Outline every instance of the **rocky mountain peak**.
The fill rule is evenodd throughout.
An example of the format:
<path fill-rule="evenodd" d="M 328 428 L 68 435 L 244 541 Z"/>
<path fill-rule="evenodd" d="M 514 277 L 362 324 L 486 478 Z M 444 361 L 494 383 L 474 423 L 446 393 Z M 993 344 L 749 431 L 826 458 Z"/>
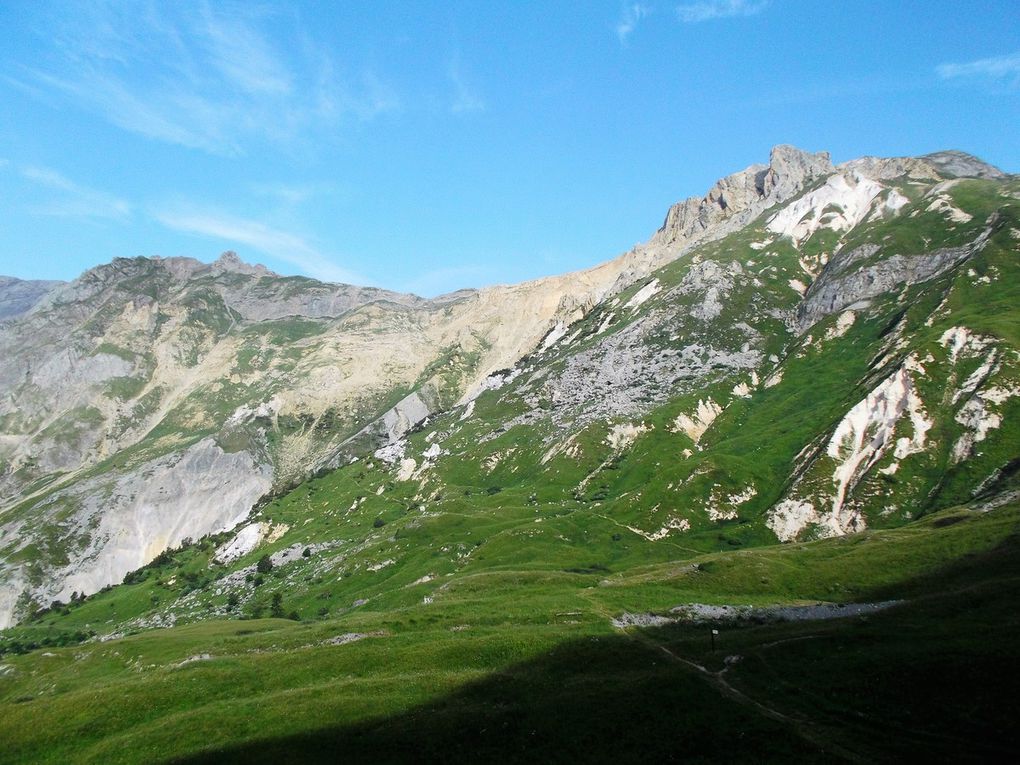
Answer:
<path fill-rule="evenodd" d="M 219 258 L 210 265 L 215 271 L 222 272 L 229 272 L 255 276 L 264 276 L 273 275 L 271 271 L 261 264 L 251 265 L 245 262 L 238 256 L 236 252 L 228 250 L 222 253 Z"/>
<path fill-rule="evenodd" d="M 968 153 L 956 150 L 946 150 L 925 155 L 921 158 L 936 168 L 942 175 L 954 178 L 961 178 L 1002 179 L 1006 177 L 1005 173 L 999 169 Z"/>
<path fill-rule="evenodd" d="M 787 199 L 798 193 L 815 180 L 835 171 L 828 152 L 811 153 L 789 145 L 778 145 L 771 150 L 769 165 L 757 164 L 719 180 L 704 197 L 691 197 L 671 207 L 663 224 L 651 243 L 661 246 L 673 247 L 697 240 L 711 228 L 717 228 L 719 224 L 734 218 L 734 225 L 743 225 L 771 206 Z"/>
<path fill-rule="evenodd" d="M 804 186 L 816 179 L 831 174 L 835 170 L 828 152 L 811 153 L 790 145 L 777 145 L 771 150 L 769 166 L 762 182 L 762 194 L 777 202 L 803 190 Z"/>

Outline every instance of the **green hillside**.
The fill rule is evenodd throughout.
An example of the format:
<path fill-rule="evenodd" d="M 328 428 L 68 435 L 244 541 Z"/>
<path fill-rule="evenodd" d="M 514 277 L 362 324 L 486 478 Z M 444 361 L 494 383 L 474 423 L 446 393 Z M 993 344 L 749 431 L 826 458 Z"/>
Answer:
<path fill-rule="evenodd" d="M 626 257 L 664 265 L 620 270 L 613 289 L 580 310 L 564 297 L 535 347 L 503 369 L 484 366 L 506 336 L 456 317 L 461 304 L 359 303 L 335 316 L 243 319 L 213 275 L 187 287 L 188 317 L 175 338 L 196 337 L 194 366 L 226 370 L 169 405 L 156 393 L 151 431 L 88 468 L 27 484 L 0 512 L 5 570 L 27 572 L 17 625 L 0 633 L 0 762 L 275 762 L 1000 761 L 1019 744 L 1010 716 L 1020 665 L 1014 648 L 1020 575 L 1020 181 L 947 177 L 921 160 L 857 160 L 810 181 L 775 204 L 719 219 L 711 233 L 675 251 L 638 248 Z M 257 472 L 252 512 L 192 537 L 154 543 L 145 563 L 118 582 L 46 603 L 40 595 L 53 571 L 103 559 L 97 529 L 156 473 L 196 464 L 186 481 L 213 480 L 183 513 L 217 519 Z M 455 329 L 430 335 L 430 352 L 339 405 L 307 380 L 361 378 L 344 339 L 363 332 L 376 344 L 446 321 Z M 316 284 L 251 282 L 234 273 L 229 288 L 271 306 L 324 289 Z M 83 443 L 108 411 L 81 409 L 77 417 L 49 424 L 62 442 Z M 140 407 L 158 378 L 117 375 L 103 396 Z M 140 348 L 108 347 L 109 370 L 145 357 Z M 118 283 L 125 294 L 173 287 L 143 280 Z M 302 415 L 278 403 L 303 384 Z M 112 301 L 96 317 L 127 311 Z"/>

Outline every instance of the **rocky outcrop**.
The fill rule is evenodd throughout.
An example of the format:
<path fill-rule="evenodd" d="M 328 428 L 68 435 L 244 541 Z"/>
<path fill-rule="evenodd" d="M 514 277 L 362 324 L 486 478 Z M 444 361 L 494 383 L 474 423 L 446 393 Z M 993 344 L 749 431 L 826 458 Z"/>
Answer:
<path fill-rule="evenodd" d="M 811 285 L 798 309 L 798 330 L 802 333 L 824 317 L 888 292 L 899 286 L 919 283 L 933 278 L 949 270 L 967 258 L 983 245 L 987 235 L 985 234 L 968 247 L 948 248 L 917 255 L 892 255 L 873 262 L 869 262 L 879 251 L 879 245 L 868 244 L 840 254 L 830 262 L 816 281 Z"/>

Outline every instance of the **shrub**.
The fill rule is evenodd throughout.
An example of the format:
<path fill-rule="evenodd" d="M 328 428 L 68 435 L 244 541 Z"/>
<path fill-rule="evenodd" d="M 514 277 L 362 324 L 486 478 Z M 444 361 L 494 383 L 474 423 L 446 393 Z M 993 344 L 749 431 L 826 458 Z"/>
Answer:
<path fill-rule="evenodd" d="M 275 618 L 284 618 L 284 612 L 282 604 L 282 593 L 277 592 L 272 595 L 270 610 L 270 615 Z"/>

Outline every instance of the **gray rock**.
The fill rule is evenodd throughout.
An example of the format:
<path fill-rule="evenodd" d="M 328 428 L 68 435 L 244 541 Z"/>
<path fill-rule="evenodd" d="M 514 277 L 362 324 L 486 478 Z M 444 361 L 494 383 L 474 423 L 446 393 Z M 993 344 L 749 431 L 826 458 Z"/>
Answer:
<path fill-rule="evenodd" d="M 798 310 L 798 330 L 801 334 L 824 317 L 860 302 L 887 293 L 899 285 L 919 283 L 940 275 L 971 255 L 980 243 L 966 247 L 944 249 L 917 255 L 893 255 L 853 271 L 854 264 L 867 260 L 879 250 L 876 245 L 864 245 L 834 258 L 808 290 Z"/>
<path fill-rule="evenodd" d="M 58 281 L 22 280 L 11 277 L 0 276 L 0 321 L 17 317 L 27 313 L 48 293 L 65 282 Z"/>
<path fill-rule="evenodd" d="M 946 150 L 925 155 L 919 158 L 935 167 L 941 175 L 951 178 L 1003 179 L 1007 176 L 1003 171 L 970 154 L 955 150 Z"/>

